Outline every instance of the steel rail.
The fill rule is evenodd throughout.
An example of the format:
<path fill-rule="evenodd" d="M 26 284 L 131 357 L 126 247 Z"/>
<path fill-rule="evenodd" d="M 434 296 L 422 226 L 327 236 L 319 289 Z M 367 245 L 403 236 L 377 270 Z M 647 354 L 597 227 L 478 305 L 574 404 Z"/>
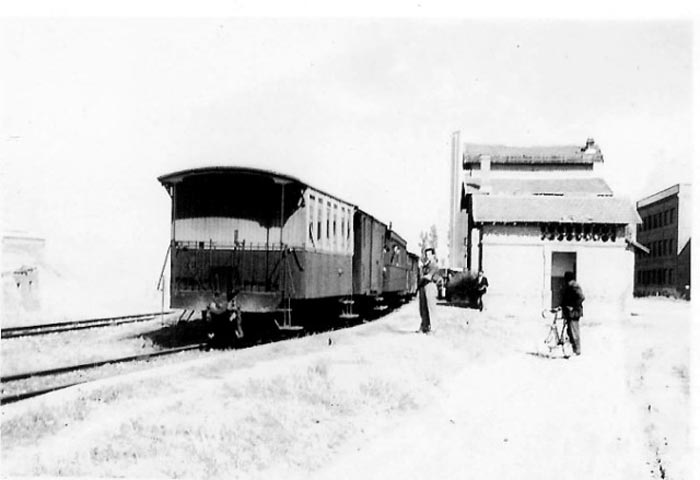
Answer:
<path fill-rule="evenodd" d="M 50 369 L 31 372 L 27 372 L 0 377 L 0 383 L 6 383 L 35 377 L 56 375 L 73 371 L 88 369 L 114 363 L 113 364 L 146 359 L 185 351 L 203 348 L 205 344 L 198 344 L 136 355 L 74 365 Z"/>
<path fill-rule="evenodd" d="M 125 316 L 111 317 L 56 323 L 44 324 L 18 327 L 2 328 L 0 332 L 0 338 L 13 338 L 25 336 L 29 336 L 93 328 L 103 327 L 150 320 L 161 314 L 160 312 L 152 313 L 129 315 Z M 167 314 L 173 313 L 172 311 L 163 312 Z"/>
<path fill-rule="evenodd" d="M 190 350 L 201 349 L 207 345 L 202 343 L 193 345 L 137 355 L 125 357 L 58 368 L 33 372 L 29 372 L 2 377 L 0 381 L 4 384 L 35 377 L 57 375 L 74 371 L 85 370 L 98 367 L 109 364 L 115 364 L 148 359 L 177 353 Z M 94 379 L 90 379 L 56 386 L 9 395 L 5 395 L 0 398 L 0 404 L 6 404 L 41 395 L 73 386 L 94 381 Z M 108 378 L 108 376 L 102 378 Z"/>

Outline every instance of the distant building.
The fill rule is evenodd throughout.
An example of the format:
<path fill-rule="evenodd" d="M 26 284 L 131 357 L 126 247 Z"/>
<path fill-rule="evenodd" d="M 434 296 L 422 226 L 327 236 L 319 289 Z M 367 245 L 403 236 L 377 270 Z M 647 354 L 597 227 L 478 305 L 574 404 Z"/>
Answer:
<path fill-rule="evenodd" d="M 635 294 L 641 295 L 656 294 L 668 294 L 676 296 L 685 296 L 690 294 L 691 276 L 691 261 L 690 257 L 692 220 L 691 222 L 692 194 L 691 184 L 677 184 L 639 200 L 637 204 L 637 210 L 642 220 L 637 236 L 640 243 L 649 248 L 649 254 L 637 253 L 635 260 Z"/>
<path fill-rule="evenodd" d="M 2 280 L 3 288 L 1 309 L 3 318 L 12 315 L 22 314 L 39 310 L 41 306 L 40 295 L 40 282 L 39 267 L 43 259 L 45 240 L 22 232 L 13 232 L 2 235 Z"/>
<path fill-rule="evenodd" d="M 453 135 L 452 162 L 452 192 L 458 196 L 452 200 L 448 267 L 473 271 L 484 269 L 489 281 L 489 305 L 500 303 L 512 308 L 534 310 L 558 305 L 565 271 L 574 271 L 587 297 L 584 307 L 587 315 L 626 309 L 633 290 L 634 249 L 642 248 L 634 239 L 636 224 L 641 222 L 631 201 L 616 197 L 599 172 L 604 157 L 592 138 L 584 146 L 515 147 L 492 145 L 461 144 L 458 133 Z"/>

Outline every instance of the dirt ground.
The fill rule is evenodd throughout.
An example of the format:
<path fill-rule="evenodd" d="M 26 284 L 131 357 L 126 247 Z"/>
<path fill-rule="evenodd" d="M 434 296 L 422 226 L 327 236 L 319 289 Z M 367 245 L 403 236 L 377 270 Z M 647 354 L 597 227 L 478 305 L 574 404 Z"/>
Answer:
<path fill-rule="evenodd" d="M 549 322 L 538 315 L 509 316 L 490 305 L 484 313 L 441 305 L 433 334 L 419 335 L 416 301 L 379 320 L 350 329 L 242 350 L 218 352 L 201 359 L 77 387 L 2 408 L 2 476 L 47 475 L 56 476 L 202 478 L 421 478 L 691 479 L 698 473 L 690 459 L 699 455 L 693 446 L 691 398 L 698 393 L 690 374 L 691 312 L 689 303 L 662 299 L 636 299 L 631 317 L 581 320 L 583 356 L 566 360 L 556 353 L 550 357 L 543 343 Z"/>

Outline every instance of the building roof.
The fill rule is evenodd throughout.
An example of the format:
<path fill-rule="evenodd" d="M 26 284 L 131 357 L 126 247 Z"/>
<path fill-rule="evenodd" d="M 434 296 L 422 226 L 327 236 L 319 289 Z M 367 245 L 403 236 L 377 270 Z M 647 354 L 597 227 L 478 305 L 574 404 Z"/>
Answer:
<path fill-rule="evenodd" d="M 549 222 L 572 223 L 605 223 L 618 224 L 641 223 L 641 219 L 631 203 L 624 199 L 612 197 L 584 196 L 516 196 L 472 195 L 472 214 L 475 222 L 506 222 L 529 223 Z"/>
<path fill-rule="evenodd" d="M 687 191 L 691 191 L 691 183 L 680 183 L 672 186 L 648 196 L 642 199 L 637 202 L 637 208 L 641 208 L 652 204 L 664 199 L 680 193 L 681 190 Z"/>
<path fill-rule="evenodd" d="M 502 194 L 513 195 L 567 195 L 571 194 L 601 196 L 612 196 L 613 192 L 606 182 L 601 178 L 572 178 L 556 179 L 552 178 L 528 179 L 493 178 L 489 180 L 490 194 L 498 195 Z M 480 178 L 466 180 L 464 185 L 466 193 L 483 193 L 482 182 Z"/>
<path fill-rule="evenodd" d="M 468 164 L 479 163 L 483 154 L 491 157 L 491 163 L 528 164 L 591 164 L 604 161 L 599 147 L 589 138 L 588 148 L 577 145 L 518 147 L 513 146 L 478 144 L 464 143 L 464 161 Z"/>

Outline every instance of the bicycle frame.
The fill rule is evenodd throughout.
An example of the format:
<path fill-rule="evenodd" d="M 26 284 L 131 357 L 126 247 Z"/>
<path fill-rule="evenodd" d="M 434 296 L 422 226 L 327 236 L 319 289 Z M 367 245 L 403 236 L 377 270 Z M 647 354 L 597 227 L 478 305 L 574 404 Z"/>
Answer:
<path fill-rule="evenodd" d="M 561 345 L 563 355 L 567 357 L 565 346 L 570 343 L 566 327 L 567 327 L 567 321 L 563 318 L 561 306 L 553 309 L 543 311 L 542 315 L 545 319 L 547 315 L 553 315 L 553 319 L 547 336 L 544 341 L 549 349 L 550 353 Z M 561 327 L 557 326 L 559 321 L 561 321 Z"/>

